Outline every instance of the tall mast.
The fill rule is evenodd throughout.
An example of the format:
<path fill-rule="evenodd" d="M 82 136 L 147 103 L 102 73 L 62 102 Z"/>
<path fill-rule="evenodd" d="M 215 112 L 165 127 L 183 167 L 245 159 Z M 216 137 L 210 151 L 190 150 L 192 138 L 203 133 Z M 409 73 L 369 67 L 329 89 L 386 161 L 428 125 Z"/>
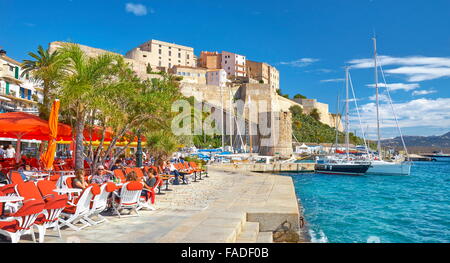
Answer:
<path fill-rule="evenodd" d="M 230 137 L 230 145 L 233 153 L 234 153 L 233 146 L 233 135 L 234 131 L 233 118 L 233 101 L 231 89 L 229 90 L 230 102 L 230 116 L 229 120 L 230 122 L 230 132 L 231 130 Z"/>
<path fill-rule="evenodd" d="M 346 116 L 345 120 L 346 124 L 345 133 L 345 140 L 346 148 L 347 160 L 349 160 L 349 150 L 350 146 L 349 139 L 349 68 L 347 67 L 345 68 L 346 76 Z"/>
<path fill-rule="evenodd" d="M 221 86 L 220 85 L 221 102 L 222 113 L 221 120 L 221 127 L 222 143 L 222 151 L 224 151 L 225 142 L 224 135 L 224 110 L 223 91 L 223 87 Z"/>
<path fill-rule="evenodd" d="M 379 158 L 382 159 L 381 144 L 380 125 L 379 105 L 379 95 L 378 78 L 378 74 L 377 55 L 377 40 L 375 36 L 373 37 L 374 49 L 374 66 L 375 72 L 374 70 L 375 78 L 376 100 L 376 104 L 377 122 L 377 147 Z"/>
<path fill-rule="evenodd" d="M 340 103 L 339 105 L 340 95 L 338 91 L 337 102 L 336 113 L 335 126 L 336 130 L 335 137 L 335 149 L 339 148 L 338 147 L 339 140 L 338 139 L 339 132 L 338 128 L 339 124 L 339 113 Z"/>
<path fill-rule="evenodd" d="M 248 128 L 249 132 L 250 148 L 250 153 L 254 152 L 253 151 L 252 146 L 252 125 L 250 111 L 251 111 L 250 107 L 251 109 L 251 98 L 249 94 L 248 99 L 248 116 L 249 130 Z"/>

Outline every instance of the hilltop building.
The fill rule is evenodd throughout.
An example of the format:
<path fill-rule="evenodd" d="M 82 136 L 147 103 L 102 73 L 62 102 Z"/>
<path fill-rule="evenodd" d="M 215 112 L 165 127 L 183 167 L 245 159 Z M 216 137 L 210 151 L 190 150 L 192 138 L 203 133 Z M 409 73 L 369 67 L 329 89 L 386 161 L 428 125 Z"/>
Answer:
<path fill-rule="evenodd" d="M 234 53 L 223 51 L 222 54 L 222 59 L 221 63 L 222 69 L 224 69 L 229 77 L 246 77 L 246 57 L 242 55 L 239 55 Z"/>
<path fill-rule="evenodd" d="M 165 42 L 157 40 L 151 40 L 127 52 L 125 56 L 127 58 L 135 60 L 151 66 L 153 70 L 157 71 L 156 69 L 167 71 L 174 66 L 182 66 L 195 67 L 197 63 L 196 62 L 196 58 L 194 54 L 194 49 L 191 47 Z"/>
<path fill-rule="evenodd" d="M 38 110 L 37 105 L 38 101 L 42 100 L 42 90 L 31 81 L 28 75 L 22 76 L 21 77 L 22 71 L 21 63 L 7 56 L 5 50 L 0 50 L 0 113 L 9 112 L 17 112 L 17 111 L 30 113 L 34 114 L 38 114 Z"/>
<path fill-rule="evenodd" d="M 228 80 L 226 71 L 223 69 L 209 69 L 206 74 L 207 84 L 210 85 L 222 87 L 225 87 L 229 81 Z"/>
<path fill-rule="evenodd" d="M 336 120 L 338 124 L 337 128 L 341 131 L 343 131 L 343 127 L 341 121 L 341 117 L 340 115 L 332 114 L 329 112 L 329 105 L 327 104 L 318 102 L 316 99 L 303 99 L 299 98 L 301 99 L 294 99 L 294 101 L 303 106 L 303 113 L 308 114 L 310 114 L 316 108 L 320 116 L 320 121 L 323 123 L 336 128 Z M 338 120 L 335 119 L 338 118 Z"/>
<path fill-rule="evenodd" d="M 266 63 L 257 62 L 249 60 L 247 60 L 246 63 L 246 68 L 247 76 L 250 78 L 257 80 L 259 83 L 264 84 L 268 84 L 277 91 L 279 88 L 279 71 L 274 67 Z"/>
<path fill-rule="evenodd" d="M 207 69 L 205 68 L 200 68 L 184 66 L 174 66 L 168 71 L 171 73 L 175 75 L 183 77 L 182 78 L 181 82 L 186 83 L 195 84 L 206 85 L 207 83 Z"/>
<path fill-rule="evenodd" d="M 198 66 L 201 67 L 209 69 L 221 69 L 222 67 L 222 54 L 221 54 L 217 52 L 212 52 L 202 51 L 199 58 L 198 62 Z"/>

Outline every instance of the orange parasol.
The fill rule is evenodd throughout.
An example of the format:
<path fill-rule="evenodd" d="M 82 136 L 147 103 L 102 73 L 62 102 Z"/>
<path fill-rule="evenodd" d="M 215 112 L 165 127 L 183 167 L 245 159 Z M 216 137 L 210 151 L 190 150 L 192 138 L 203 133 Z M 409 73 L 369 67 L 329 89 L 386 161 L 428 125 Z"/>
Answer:
<path fill-rule="evenodd" d="M 49 141 L 47 150 L 41 157 L 41 159 L 44 165 L 44 169 L 46 170 L 50 170 L 53 168 L 53 164 L 57 145 L 56 140 L 58 132 L 58 117 L 60 105 L 60 103 L 58 99 L 56 99 L 53 104 L 51 110 L 48 124 L 50 132 L 49 135 Z"/>
<path fill-rule="evenodd" d="M 34 115 L 22 112 L 13 112 L 9 113 L 0 113 L 0 137 L 13 138 L 18 139 L 16 152 L 16 156 L 17 160 L 20 160 L 20 144 L 22 139 L 49 140 L 50 138 L 50 129 L 47 121 L 43 120 L 38 117 Z M 56 140 L 72 140 L 72 131 L 70 125 L 61 124 L 57 124 L 57 135 Z"/>

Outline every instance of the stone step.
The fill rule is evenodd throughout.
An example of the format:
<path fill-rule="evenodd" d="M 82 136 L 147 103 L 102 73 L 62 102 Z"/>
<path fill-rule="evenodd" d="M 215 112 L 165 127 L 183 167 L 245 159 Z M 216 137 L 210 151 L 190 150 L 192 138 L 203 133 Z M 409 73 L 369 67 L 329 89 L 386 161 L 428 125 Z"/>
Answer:
<path fill-rule="evenodd" d="M 258 235 L 256 243 L 273 243 L 273 233 L 271 232 L 260 232 Z"/>
<path fill-rule="evenodd" d="M 242 231 L 239 235 L 236 241 L 236 243 L 256 243 L 257 241 L 258 236 L 259 232 L 259 223 L 257 222 L 246 222 Z"/>
<path fill-rule="evenodd" d="M 201 216 L 198 214 L 191 217 L 180 224 L 173 230 L 158 241 L 165 243 L 169 242 L 188 243 L 234 243 L 237 237 L 241 232 L 246 219 L 246 214 L 241 212 L 215 211 L 210 211 L 206 212 L 203 212 Z"/>

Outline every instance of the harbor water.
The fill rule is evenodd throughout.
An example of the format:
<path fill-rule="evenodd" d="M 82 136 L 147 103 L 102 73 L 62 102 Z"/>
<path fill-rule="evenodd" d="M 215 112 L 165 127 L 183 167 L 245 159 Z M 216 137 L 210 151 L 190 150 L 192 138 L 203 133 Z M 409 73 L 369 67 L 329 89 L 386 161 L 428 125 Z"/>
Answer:
<path fill-rule="evenodd" d="M 377 242 L 388 243 L 423 243 L 450 242 L 450 163 L 418 162 L 412 167 L 410 176 L 385 176 L 381 175 L 351 176 L 311 174 L 285 174 L 293 177 L 297 195 L 303 208 L 312 242 L 353 243 Z"/>

